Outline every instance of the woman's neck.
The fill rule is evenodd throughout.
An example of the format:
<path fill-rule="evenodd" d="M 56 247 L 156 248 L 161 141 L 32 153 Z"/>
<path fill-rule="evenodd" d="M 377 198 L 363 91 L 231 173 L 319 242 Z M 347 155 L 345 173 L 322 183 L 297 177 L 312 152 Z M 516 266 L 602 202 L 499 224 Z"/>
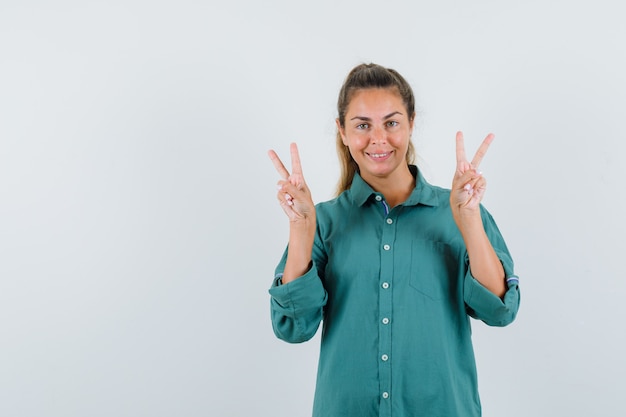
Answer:
<path fill-rule="evenodd" d="M 404 168 L 398 170 L 389 176 L 383 177 L 379 177 L 363 178 L 374 190 L 383 194 L 388 205 L 392 208 L 404 202 L 411 194 L 415 187 L 416 179 L 409 169 L 408 165 L 404 165 Z"/>

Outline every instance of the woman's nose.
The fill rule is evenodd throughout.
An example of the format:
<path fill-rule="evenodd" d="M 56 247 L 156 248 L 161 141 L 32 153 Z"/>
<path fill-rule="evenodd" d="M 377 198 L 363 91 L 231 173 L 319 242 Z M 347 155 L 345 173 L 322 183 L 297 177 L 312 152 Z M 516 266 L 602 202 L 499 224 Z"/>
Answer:
<path fill-rule="evenodd" d="M 387 142 L 386 141 L 386 133 L 383 127 L 379 126 L 372 127 L 370 139 L 371 143 L 375 144 L 379 144 Z"/>

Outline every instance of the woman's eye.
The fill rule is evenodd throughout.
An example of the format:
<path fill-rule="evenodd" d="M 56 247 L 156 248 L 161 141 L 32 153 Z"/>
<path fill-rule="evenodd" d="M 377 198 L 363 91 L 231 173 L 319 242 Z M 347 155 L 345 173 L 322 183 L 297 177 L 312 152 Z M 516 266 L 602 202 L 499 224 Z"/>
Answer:
<path fill-rule="evenodd" d="M 366 123 L 361 123 L 363 124 L 359 124 L 355 127 L 358 129 L 366 129 L 368 128 L 368 124 Z"/>
<path fill-rule="evenodd" d="M 387 124 L 388 127 L 394 127 L 398 125 L 398 122 L 396 121 L 388 121 Z"/>

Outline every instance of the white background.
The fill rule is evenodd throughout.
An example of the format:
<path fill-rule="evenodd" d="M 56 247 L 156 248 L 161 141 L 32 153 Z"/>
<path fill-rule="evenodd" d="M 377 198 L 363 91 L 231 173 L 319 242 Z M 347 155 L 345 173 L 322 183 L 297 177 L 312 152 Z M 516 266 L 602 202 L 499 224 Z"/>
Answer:
<path fill-rule="evenodd" d="M 288 143 L 299 142 L 305 174 L 317 202 L 331 198 L 338 175 L 334 143 L 337 92 L 350 68 L 362 62 L 375 62 L 399 70 L 413 86 L 418 100 L 418 122 L 413 136 L 425 177 L 434 184 L 448 186 L 454 169 L 454 133 L 463 129 L 468 150 L 473 151 L 489 131 L 497 136 L 481 168 L 490 183 L 484 203 L 493 214 L 512 251 L 521 280 L 522 302 L 517 321 L 503 330 L 473 323 L 484 416 L 625 416 L 624 263 L 624 175 L 626 96 L 626 28 L 618 1 L 385 1 L 168 1 L 0 1 L 0 415 L 4 417 L 77 416 L 308 416 L 312 402 L 319 338 L 298 346 L 276 340 L 270 328 L 268 288 L 287 239 L 287 220 L 274 199 L 277 176 L 265 152 L 272 147 L 288 160 Z"/>

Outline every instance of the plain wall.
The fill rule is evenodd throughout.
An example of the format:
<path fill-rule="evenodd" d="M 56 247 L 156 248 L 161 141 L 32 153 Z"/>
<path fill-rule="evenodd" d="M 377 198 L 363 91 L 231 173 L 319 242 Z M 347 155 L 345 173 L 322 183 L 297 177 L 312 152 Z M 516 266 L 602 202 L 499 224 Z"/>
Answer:
<path fill-rule="evenodd" d="M 339 172 L 334 145 L 337 92 L 350 68 L 362 62 L 374 62 L 397 69 L 411 82 L 417 96 L 418 118 L 413 136 L 424 174 L 431 183 L 448 187 L 455 167 L 454 134 L 462 129 L 470 153 L 490 131 L 497 135 L 481 167 L 489 183 L 484 204 L 494 216 L 512 252 L 521 281 L 522 303 L 517 321 L 503 330 L 473 322 L 484 416 L 624 416 L 625 339 L 624 204 L 626 85 L 625 27 L 619 1 L 433 2 L 409 1 L 166 1 L 48 2 L 4 0 L 0 4 L 0 415 L 4 417 L 163 416 L 310 416 L 320 338 L 293 346 L 275 339 L 270 326 L 268 289 L 287 238 L 287 221 L 275 199 L 277 175 L 265 152 L 272 147 L 288 161 L 288 143 L 298 141 L 305 175 L 317 203 L 331 198 Z"/>

